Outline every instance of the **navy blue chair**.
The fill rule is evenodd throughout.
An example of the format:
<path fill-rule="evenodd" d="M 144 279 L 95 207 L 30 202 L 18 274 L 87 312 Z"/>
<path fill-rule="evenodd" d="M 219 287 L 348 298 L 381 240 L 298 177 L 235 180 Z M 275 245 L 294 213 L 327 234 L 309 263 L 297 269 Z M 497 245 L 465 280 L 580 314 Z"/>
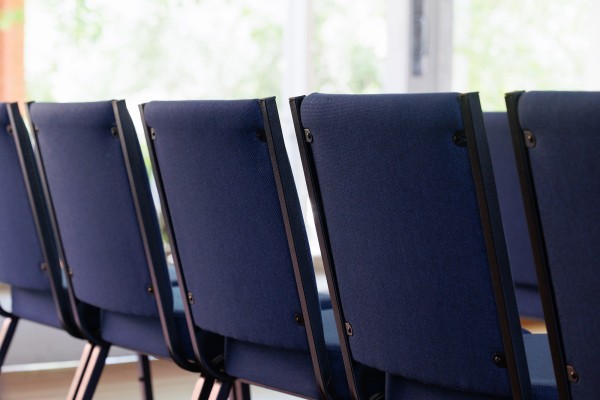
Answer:
<path fill-rule="evenodd" d="M 503 224 L 519 312 L 521 316 L 530 318 L 543 319 L 543 314 L 528 231 L 523 202 L 515 161 L 510 138 L 510 131 L 507 114 L 503 112 L 484 112 L 484 118 L 498 195 Z"/>
<path fill-rule="evenodd" d="M 522 335 L 505 244 L 482 114 L 477 94 L 438 93 L 395 95 L 333 95 L 317 94 L 291 99 L 291 107 L 333 306 L 336 323 L 352 398 L 365 398 L 357 369 L 365 365 L 386 373 L 386 399 L 556 399 L 547 347 L 544 335 Z"/>
<path fill-rule="evenodd" d="M 599 210 L 600 184 L 600 92 L 526 92 L 509 94 L 506 98 L 510 121 L 514 148 L 523 194 L 547 329 L 551 347 L 558 390 L 561 399 L 600 399 L 600 371 L 599 356 L 600 318 L 596 312 L 600 302 L 600 251 L 600 214 Z"/>
<path fill-rule="evenodd" d="M 171 359 L 181 367 L 194 372 L 202 372 L 192 351 L 178 289 L 171 286 L 160 233 L 143 158 L 132 122 L 123 100 L 90 103 L 35 103 L 30 106 L 31 121 L 37 142 L 37 157 L 57 245 L 61 267 L 66 271 L 71 304 L 77 326 L 87 340 L 94 344 L 77 398 L 91 398 L 102 371 L 109 346 L 115 345 L 141 353 L 142 387 L 146 398 L 152 398 L 147 355 Z M 207 378 L 208 386 L 212 385 L 212 380 Z"/>
<path fill-rule="evenodd" d="M 226 380 L 219 395 L 225 399 L 233 378 L 245 385 L 254 384 L 309 398 L 348 398 L 331 308 L 321 313 L 313 267 L 295 186 L 284 143 L 274 97 L 261 100 L 152 102 L 140 106 L 166 223 L 182 292 L 188 300 L 185 305 L 195 350 L 200 360 L 209 364 L 205 337 L 215 335 L 224 338 L 225 355 L 223 373 L 232 378 Z"/>
<path fill-rule="evenodd" d="M 42 192 L 32 149 L 27 130 L 16 103 L 0 103 L 0 277 L 0 281 L 11 286 L 12 311 L 0 307 L 0 314 L 5 318 L 0 336 L 0 367 L 2 366 L 20 318 L 67 331 L 73 336 L 81 338 L 72 316 L 67 292 L 63 285 L 62 277 Z"/>

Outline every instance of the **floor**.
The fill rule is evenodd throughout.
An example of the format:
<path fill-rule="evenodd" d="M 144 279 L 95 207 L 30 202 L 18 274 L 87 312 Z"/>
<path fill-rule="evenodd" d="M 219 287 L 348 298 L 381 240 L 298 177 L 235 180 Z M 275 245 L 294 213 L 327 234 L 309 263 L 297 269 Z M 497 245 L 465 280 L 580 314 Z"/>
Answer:
<path fill-rule="evenodd" d="M 2 372 L 0 376 L 0 398 L 4 400 L 52 400 L 65 399 L 75 368 L 71 367 L 47 370 Z M 153 391 L 155 399 L 189 399 L 193 391 L 197 378 L 195 374 L 182 370 L 171 362 L 162 360 L 153 360 L 151 364 L 153 384 Z M 139 399 L 141 394 L 137 379 L 138 375 L 137 364 L 133 362 L 125 362 L 106 366 L 96 391 L 94 398 L 99 400 L 128 399 Z M 261 388 L 251 387 L 251 396 L 253 400 L 294 399 L 295 398 Z M 216 397 L 216 390 L 213 390 L 213 397 Z"/>

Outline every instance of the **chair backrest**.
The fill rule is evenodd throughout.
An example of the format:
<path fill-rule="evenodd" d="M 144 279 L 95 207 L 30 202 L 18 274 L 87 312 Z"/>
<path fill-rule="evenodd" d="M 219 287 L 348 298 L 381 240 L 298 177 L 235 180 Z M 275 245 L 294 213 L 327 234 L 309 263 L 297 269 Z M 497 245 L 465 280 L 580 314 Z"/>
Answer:
<path fill-rule="evenodd" d="M 49 291 L 50 287 L 48 278 L 41 267 L 45 261 L 39 239 L 36 230 L 35 222 L 28 196 L 17 149 L 16 136 L 9 118 L 8 104 L 0 103 L 0 222 L 0 281 L 20 288 Z"/>
<path fill-rule="evenodd" d="M 524 386 L 511 389 L 512 367 L 507 370 L 494 362 L 495 357 L 514 350 L 512 357 L 522 357 L 519 328 L 511 281 L 505 300 L 498 284 L 498 270 L 508 270 L 500 224 L 493 233 L 488 225 L 490 216 L 479 204 L 490 209 L 494 206 L 495 189 L 489 172 L 481 171 L 479 163 L 489 165 L 489 159 L 483 159 L 475 143 L 486 146 L 482 116 L 477 96 L 445 93 L 398 95 L 335 95 L 313 94 L 297 100 L 296 130 L 326 269 L 339 290 L 332 295 L 341 342 L 347 341 L 353 360 L 395 375 L 442 387 L 492 395 L 507 396 L 520 390 L 527 392 L 528 378 L 521 362 L 518 367 Z M 510 314 L 510 333 L 503 331 L 506 313 Z M 505 310 L 497 303 L 505 303 L 511 309 Z"/>
<path fill-rule="evenodd" d="M 169 278 L 161 274 L 157 277 L 155 288 L 148 267 L 150 260 L 156 264 L 156 271 L 166 270 L 159 229 L 154 212 L 145 214 L 150 230 L 141 228 L 138 215 L 141 211 L 139 205 L 152 208 L 152 200 L 142 156 L 132 122 L 123 102 L 105 101 L 90 103 L 35 103 L 30 106 L 31 118 L 39 148 L 40 166 L 44 171 L 49 200 L 54 213 L 61 260 L 69 272 L 76 298 L 80 301 L 101 309 L 142 316 L 158 316 L 157 305 L 152 292 L 157 289 L 162 293 L 166 308 L 173 309 Z M 133 190 L 130 181 L 135 181 L 137 185 Z"/>
<path fill-rule="evenodd" d="M 200 101 L 150 102 L 143 106 L 144 121 L 151 134 L 151 146 L 154 153 L 158 185 L 163 197 L 164 214 L 170 228 L 177 263 L 183 270 L 188 292 L 194 301 L 190 304 L 195 324 L 202 329 L 228 337 L 259 344 L 294 349 L 307 349 L 306 329 L 295 320 L 295 315 L 302 313 L 287 237 L 265 133 L 259 100 L 235 100 L 231 101 Z M 301 246 L 296 252 L 304 253 L 308 268 L 312 268 L 306 236 L 302 231 Z M 294 188 L 291 196 L 296 198 L 296 218 L 302 217 Z M 312 300 L 318 299 L 313 275 L 312 280 Z"/>
<path fill-rule="evenodd" d="M 510 94 L 507 98 L 516 158 L 519 169 L 538 275 L 559 393 L 564 398 L 581 399 L 598 398 L 600 391 L 598 384 L 600 374 L 598 338 L 600 334 L 600 319 L 596 311 L 600 302 L 600 265 L 598 247 L 600 240 L 600 214 L 599 210 L 600 184 L 600 92 L 529 92 Z"/>
<path fill-rule="evenodd" d="M 0 229 L 2 240 L 0 247 L 1 261 L 0 259 L 1 280 L 11 285 L 12 307 L 11 314 L 52 326 L 61 327 L 75 337 L 82 337 L 73 319 L 68 294 L 64 285 L 63 273 L 60 269 L 56 246 L 31 140 L 17 103 L 11 103 L 0 106 L 0 126 L 5 127 L 7 134 L 0 137 L 0 186 L 2 190 L 0 197 L 0 218 L 3 222 Z"/>
<path fill-rule="evenodd" d="M 513 278 L 516 286 L 531 293 L 531 296 L 524 296 L 521 300 L 517 292 L 517 297 L 521 314 L 529 316 L 542 318 L 543 316 L 539 300 L 536 299 L 538 287 L 533 258 L 526 222 L 522 195 L 521 193 L 514 155 L 510 138 L 510 131 L 507 114 L 503 112 L 484 112 L 484 118 L 498 196 Z M 533 296 L 536 301 L 531 300 Z"/>

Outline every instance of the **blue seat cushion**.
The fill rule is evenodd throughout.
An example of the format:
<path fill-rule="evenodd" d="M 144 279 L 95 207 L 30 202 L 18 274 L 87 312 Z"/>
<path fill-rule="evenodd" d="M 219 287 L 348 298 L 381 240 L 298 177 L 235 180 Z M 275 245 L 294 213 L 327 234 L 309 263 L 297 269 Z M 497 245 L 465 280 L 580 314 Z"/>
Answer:
<path fill-rule="evenodd" d="M 225 369 L 227 373 L 233 376 L 258 385 L 272 388 L 310 398 L 320 398 L 319 394 L 310 355 L 307 351 L 293 350 L 262 345 L 228 338 L 226 342 L 225 357 Z M 331 308 L 322 312 L 323 323 L 329 360 L 333 378 L 334 389 L 338 398 L 350 398 L 339 342 Z M 359 374 L 372 391 L 376 390 L 373 386 L 382 381 L 375 371 L 363 369 Z M 382 382 L 379 391 L 383 392 Z"/>
<path fill-rule="evenodd" d="M 538 400 L 557 400 L 558 396 L 555 385 L 555 381 L 550 352 L 546 335 L 538 334 L 524 334 L 524 340 L 532 388 L 532 398 Z M 386 378 L 386 399 L 436 400 L 480 400 L 501 399 L 505 397 L 496 397 L 485 394 L 447 389 L 437 386 L 424 384 L 419 382 L 388 374 Z"/>
<path fill-rule="evenodd" d="M 12 312 L 21 318 L 29 320 L 49 326 L 62 329 L 51 293 L 45 290 L 23 289 L 21 288 L 11 287 L 12 307 Z"/>
<path fill-rule="evenodd" d="M 151 317 L 137 316 L 110 311 L 102 311 L 101 332 L 102 339 L 114 345 L 130 349 L 138 352 L 152 355 L 157 357 L 168 358 L 170 357 L 163 334 L 162 327 L 159 318 L 155 317 Z M 183 342 L 184 353 L 188 359 L 194 359 L 195 357 L 190 343 L 189 334 L 183 310 L 183 304 L 178 286 L 172 287 L 173 295 L 174 314 L 176 326 L 178 333 L 177 337 Z"/>

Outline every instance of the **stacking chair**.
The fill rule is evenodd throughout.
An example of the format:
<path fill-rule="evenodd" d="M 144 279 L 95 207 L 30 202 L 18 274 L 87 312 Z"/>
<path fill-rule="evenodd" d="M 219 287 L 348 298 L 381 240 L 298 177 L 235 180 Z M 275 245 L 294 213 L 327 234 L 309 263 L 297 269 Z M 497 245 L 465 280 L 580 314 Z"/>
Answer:
<path fill-rule="evenodd" d="M 600 227 L 599 199 L 600 195 L 600 92 L 523 92 L 506 95 L 515 154 L 525 203 L 525 208 L 554 365 L 560 399 L 600 399 L 600 365 L 597 360 L 600 355 L 600 319 L 596 310 L 600 304 L 600 263 L 599 259 Z"/>
<path fill-rule="evenodd" d="M 223 372 L 232 378 L 223 384 L 220 395 L 224 399 L 234 378 L 247 393 L 247 384 L 254 384 L 308 398 L 348 398 L 340 351 L 336 338 L 331 308 L 321 314 L 313 267 L 295 186 L 284 143 L 274 98 L 259 100 L 153 102 L 140 106 L 151 156 L 181 289 L 187 300 L 184 304 L 196 353 L 204 364 L 209 363 L 205 337 L 215 334 L 224 339 L 225 353 Z M 378 383 L 376 377 L 370 377 L 373 385 Z"/>
<path fill-rule="evenodd" d="M 505 245 L 482 115 L 477 94 L 438 93 L 434 94 L 376 95 L 337 95 L 315 94 L 290 100 L 303 165 L 312 205 L 346 371 L 352 398 L 365 398 L 357 370 L 364 365 L 386 373 L 386 399 L 550 399 L 556 396 L 551 374 L 549 354 L 539 354 L 546 344 L 544 335 L 522 335 Z"/>
<path fill-rule="evenodd" d="M 0 277 L 0 281 L 9 285 L 11 291 L 12 307 L 10 311 L 0 307 L 0 314 L 5 318 L 0 336 L 0 368 L 3 363 L 20 318 L 64 330 L 76 337 L 82 338 L 72 317 L 67 291 L 63 287 L 62 278 L 52 234 L 36 168 L 33 152 L 26 128 L 16 103 L 0 103 Z"/>
<path fill-rule="evenodd" d="M 510 136 L 510 131 L 507 114 L 503 112 L 484 112 L 484 118 L 496 185 L 509 258 L 513 277 L 518 308 L 521 316 L 529 318 L 543 319 L 543 314 L 533 259 L 532 251 L 528 234 L 523 203 Z"/>
<path fill-rule="evenodd" d="M 191 348 L 178 289 L 172 287 L 169 279 L 159 226 L 157 221 L 143 159 L 132 122 L 123 100 L 89 103 L 34 103 L 29 107 L 32 127 L 37 143 L 36 154 L 57 243 L 59 261 L 67 277 L 71 305 L 78 328 L 93 347 L 77 394 L 77 398 L 91 398 L 99 379 L 109 347 L 115 345 L 139 352 L 142 378 L 142 388 L 146 398 L 152 398 L 147 355 L 171 359 L 181 367 L 194 372 L 201 372 Z M 212 386 L 212 380 L 207 377 L 207 386 Z"/>

